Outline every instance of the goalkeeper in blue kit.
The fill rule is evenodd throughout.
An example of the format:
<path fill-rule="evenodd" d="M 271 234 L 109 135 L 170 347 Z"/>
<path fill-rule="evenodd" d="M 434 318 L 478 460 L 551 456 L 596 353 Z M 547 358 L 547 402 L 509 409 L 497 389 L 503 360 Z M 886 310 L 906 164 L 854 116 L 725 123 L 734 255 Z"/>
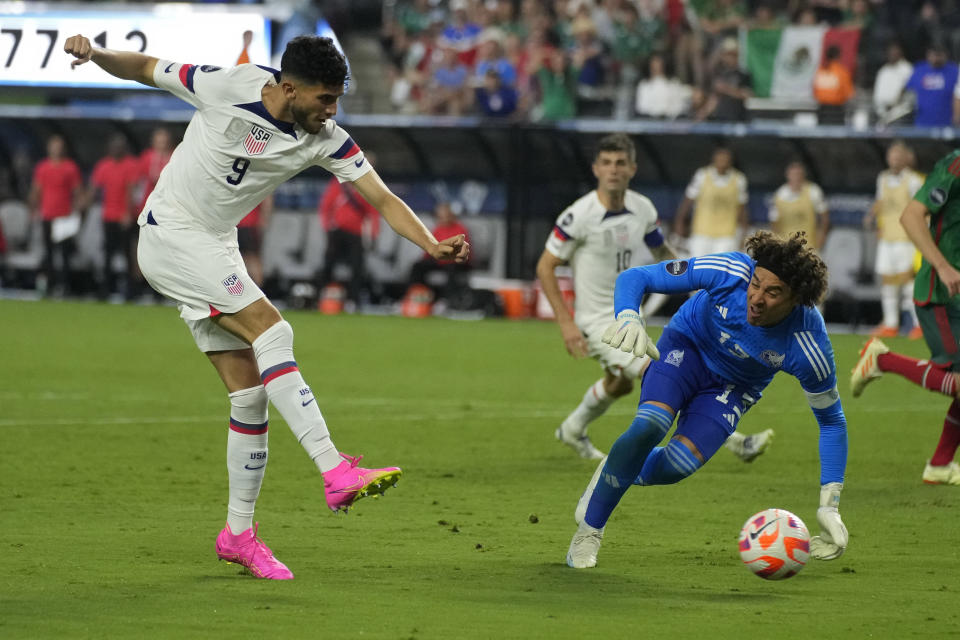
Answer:
<path fill-rule="evenodd" d="M 602 460 L 576 507 L 577 528 L 565 561 L 573 568 L 595 567 L 606 522 L 628 488 L 633 485 L 673 484 L 694 473 L 711 458 L 779 370 L 798 378 L 820 428 L 820 501 L 817 517 L 822 532 L 810 541 L 810 555 L 823 561 L 838 558 L 847 547 L 848 535 L 838 510 L 847 456 L 846 422 L 838 394 L 833 350 L 817 305 L 827 288 L 827 268 L 807 243 L 802 231 L 786 239 L 768 232 L 757 232 L 746 241 L 746 251 L 707 255 L 629 269 L 618 276 L 615 289 L 615 323 L 609 326 L 602 339 L 613 347 L 654 358 L 643 379 L 638 411 L 629 428 L 615 442 L 606 459 Z M 645 293 L 680 293 L 699 290 L 672 318 L 655 346 L 648 337 L 639 310 Z M 658 445 L 677 420 L 675 435 L 663 447 Z"/>

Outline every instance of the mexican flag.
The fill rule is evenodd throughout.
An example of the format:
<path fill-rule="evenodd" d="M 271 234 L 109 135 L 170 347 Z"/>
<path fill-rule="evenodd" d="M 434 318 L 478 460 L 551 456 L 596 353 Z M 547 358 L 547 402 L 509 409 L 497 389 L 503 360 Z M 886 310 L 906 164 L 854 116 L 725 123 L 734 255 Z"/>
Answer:
<path fill-rule="evenodd" d="M 836 45 L 841 49 L 841 62 L 854 74 L 856 67 L 856 58 L 860 35 L 859 29 L 830 28 L 819 26 L 794 26 L 781 29 L 753 29 L 741 31 L 741 48 L 746 66 L 752 76 L 754 93 L 759 97 L 812 99 L 812 84 L 814 75 L 827 48 Z"/>

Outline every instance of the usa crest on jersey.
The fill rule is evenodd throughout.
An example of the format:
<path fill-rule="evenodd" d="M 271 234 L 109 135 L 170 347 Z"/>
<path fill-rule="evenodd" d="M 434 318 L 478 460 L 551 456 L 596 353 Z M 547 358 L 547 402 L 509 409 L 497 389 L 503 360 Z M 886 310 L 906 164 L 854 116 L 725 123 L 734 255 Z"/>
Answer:
<path fill-rule="evenodd" d="M 244 287 L 243 282 L 236 273 L 235 273 L 222 280 L 222 284 L 230 295 L 237 296 L 243 295 Z"/>
<path fill-rule="evenodd" d="M 249 155 L 259 155 L 263 153 L 267 145 L 273 134 L 256 125 L 254 125 L 244 140 L 244 147 Z"/>

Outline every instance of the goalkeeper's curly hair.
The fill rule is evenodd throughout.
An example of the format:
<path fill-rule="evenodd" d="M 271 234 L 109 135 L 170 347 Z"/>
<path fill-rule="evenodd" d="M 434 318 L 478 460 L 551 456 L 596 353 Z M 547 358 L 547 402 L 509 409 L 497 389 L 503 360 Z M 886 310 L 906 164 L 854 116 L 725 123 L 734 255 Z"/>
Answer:
<path fill-rule="evenodd" d="M 291 76 L 311 85 L 321 84 L 330 88 L 343 86 L 348 79 L 348 68 L 343 55 L 338 51 L 331 38 L 314 36 L 298 36 L 289 41 L 281 59 L 281 75 Z"/>
<path fill-rule="evenodd" d="M 786 238 L 768 231 L 758 231 L 749 237 L 745 244 L 747 253 L 761 266 L 766 265 L 789 287 L 801 305 L 814 306 L 823 298 L 828 286 L 828 271 L 824 262 L 814 250 L 808 246 L 805 232 L 799 231 Z"/>

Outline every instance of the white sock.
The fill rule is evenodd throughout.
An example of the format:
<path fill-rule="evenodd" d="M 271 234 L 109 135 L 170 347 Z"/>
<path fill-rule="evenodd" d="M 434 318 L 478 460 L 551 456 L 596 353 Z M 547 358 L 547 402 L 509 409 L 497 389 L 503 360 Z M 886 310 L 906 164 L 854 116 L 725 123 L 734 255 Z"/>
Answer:
<path fill-rule="evenodd" d="M 229 495 L 227 523 L 234 534 L 238 534 L 252 527 L 255 504 L 261 488 L 267 461 L 268 441 L 268 397 L 263 385 L 229 393 L 231 405 L 230 426 L 227 443 L 227 465 L 229 481 Z"/>
<path fill-rule="evenodd" d="M 899 328 L 899 285 L 882 284 L 881 289 L 881 301 L 883 313 L 883 319 L 882 324 L 888 327 Z"/>
<path fill-rule="evenodd" d="M 730 434 L 724 444 L 725 447 L 734 452 L 739 452 L 746 437 L 737 431 Z"/>
<path fill-rule="evenodd" d="M 579 436 L 585 434 L 589 423 L 602 415 L 616 399 L 606 392 L 603 378 L 596 382 L 586 391 L 581 402 L 576 408 L 564 421 L 565 430 Z"/>
<path fill-rule="evenodd" d="M 271 327 L 254 340 L 253 347 L 262 381 L 270 400 L 280 413 L 298 440 L 321 472 L 326 472 L 336 467 L 343 461 L 333 443 L 325 422 L 310 387 L 306 385 L 293 357 L 293 329 L 287 321 L 281 321 Z"/>
<path fill-rule="evenodd" d="M 915 306 L 913 302 L 914 284 L 912 283 L 908 283 L 903 285 L 901 291 L 902 299 L 902 309 L 908 312 L 914 327 L 919 326 L 919 323 Z"/>

